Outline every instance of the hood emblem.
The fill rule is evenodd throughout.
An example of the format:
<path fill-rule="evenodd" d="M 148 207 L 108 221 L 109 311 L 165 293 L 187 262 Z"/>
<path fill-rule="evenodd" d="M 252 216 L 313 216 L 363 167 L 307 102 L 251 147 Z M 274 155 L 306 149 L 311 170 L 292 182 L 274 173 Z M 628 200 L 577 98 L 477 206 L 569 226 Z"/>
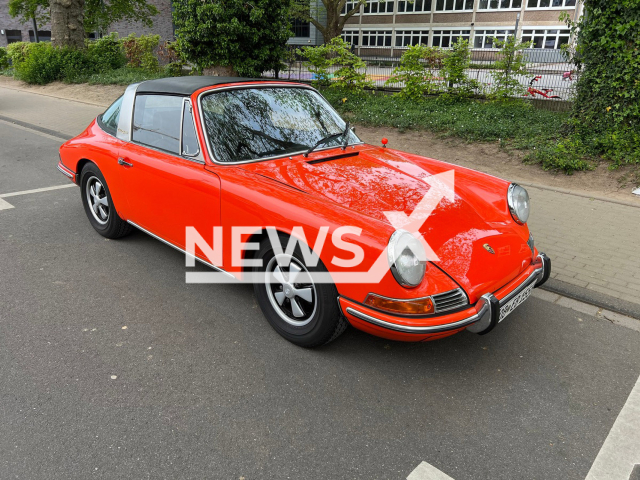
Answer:
<path fill-rule="evenodd" d="M 489 253 L 494 254 L 495 254 L 495 252 L 493 248 L 487 243 L 486 242 L 483 246 L 483 248 L 489 252 Z"/>

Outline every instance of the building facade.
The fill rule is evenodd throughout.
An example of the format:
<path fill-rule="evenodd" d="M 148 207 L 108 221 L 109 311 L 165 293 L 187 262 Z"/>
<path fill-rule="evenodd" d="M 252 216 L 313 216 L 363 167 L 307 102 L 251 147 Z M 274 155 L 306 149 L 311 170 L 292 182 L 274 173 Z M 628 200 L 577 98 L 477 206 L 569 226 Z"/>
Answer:
<path fill-rule="evenodd" d="M 533 42 L 532 50 L 537 52 L 542 61 L 556 61 L 560 57 L 559 48 L 570 41 L 570 31 L 559 18 L 562 12 L 566 12 L 574 20 L 581 14 L 582 4 L 575 0 L 385 0 L 369 2 L 360 8 L 359 12 L 348 20 L 341 37 L 354 46 L 358 54 L 365 57 L 399 57 L 408 46 L 422 44 L 447 48 L 456 42 L 459 37 L 469 40 L 475 52 L 493 50 L 493 38 L 503 39 L 509 35 L 516 35 L 520 40 Z M 349 10 L 359 2 L 348 0 L 343 13 Z"/>
<path fill-rule="evenodd" d="M 174 30 L 172 18 L 172 7 L 171 0 L 149 0 L 149 2 L 157 7 L 159 13 L 153 19 L 153 27 L 149 28 L 145 27 L 138 23 L 125 21 L 113 23 L 108 32 L 117 32 L 121 37 L 134 33 L 137 35 L 153 33 L 161 35 L 161 41 L 174 39 Z M 10 43 L 22 41 L 27 42 L 35 40 L 32 22 L 25 24 L 21 22 L 19 18 L 14 18 L 9 15 L 8 0 L 0 0 L 0 47 L 5 47 Z M 38 36 L 40 41 L 50 41 L 51 37 L 51 29 L 49 23 L 38 27 Z"/>

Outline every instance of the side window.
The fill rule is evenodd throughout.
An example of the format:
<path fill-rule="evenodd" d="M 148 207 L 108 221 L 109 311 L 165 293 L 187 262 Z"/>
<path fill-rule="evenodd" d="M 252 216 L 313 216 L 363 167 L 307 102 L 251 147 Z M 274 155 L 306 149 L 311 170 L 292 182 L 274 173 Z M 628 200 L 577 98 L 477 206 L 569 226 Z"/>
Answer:
<path fill-rule="evenodd" d="M 180 154 L 180 124 L 183 101 L 183 97 L 163 95 L 136 95 L 133 120 L 133 132 L 132 137 L 133 141 L 175 154 Z"/>
<path fill-rule="evenodd" d="M 189 156 L 194 156 L 198 155 L 200 150 L 195 128 L 193 117 L 192 108 L 190 102 L 185 101 L 182 128 L 182 155 Z"/>
<path fill-rule="evenodd" d="M 116 137 L 117 130 L 120 114 L 121 106 L 123 97 L 120 97 L 101 115 L 100 120 L 101 127 L 108 133 Z"/>

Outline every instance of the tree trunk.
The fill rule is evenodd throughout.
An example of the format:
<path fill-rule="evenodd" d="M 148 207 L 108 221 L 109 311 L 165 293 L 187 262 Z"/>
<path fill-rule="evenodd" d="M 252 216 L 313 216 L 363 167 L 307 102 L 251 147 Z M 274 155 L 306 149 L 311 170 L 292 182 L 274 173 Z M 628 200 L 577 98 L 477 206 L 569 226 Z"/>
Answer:
<path fill-rule="evenodd" d="M 51 41 L 53 46 L 60 47 L 66 46 L 78 49 L 84 49 L 84 12 L 85 0 L 50 0 L 51 20 Z"/>
<path fill-rule="evenodd" d="M 235 71 L 233 67 L 229 66 L 226 67 L 222 66 L 216 66 L 203 69 L 203 75 L 208 76 L 234 77 L 239 77 L 238 73 Z"/>

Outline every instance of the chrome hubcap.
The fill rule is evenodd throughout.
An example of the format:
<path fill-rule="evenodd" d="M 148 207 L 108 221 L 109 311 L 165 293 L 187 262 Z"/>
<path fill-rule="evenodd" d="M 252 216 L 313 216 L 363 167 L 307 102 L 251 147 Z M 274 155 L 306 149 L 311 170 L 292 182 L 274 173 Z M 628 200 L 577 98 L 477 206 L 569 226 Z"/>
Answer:
<path fill-rule="evenodd" d="M 106 192 L 102 183 L 97 177 L 93 176 L 86 182 L 86 197 L 92 213 L 96 221 L 102 225 L 106 224 L 108 222 L 110 209 Z"/>
<path fill-rule="evenodd" d="M 265 271 L 265 284 L 269 299 L 274 309 L 283 320 L 291 325 L 299 327 L 306 325 L 310 322 L 315 313 L 317 302 L 315 286 L 307 269 L 302 263 L 292 256 L 285 254 L 273 256 L 269 262 Z"/>

